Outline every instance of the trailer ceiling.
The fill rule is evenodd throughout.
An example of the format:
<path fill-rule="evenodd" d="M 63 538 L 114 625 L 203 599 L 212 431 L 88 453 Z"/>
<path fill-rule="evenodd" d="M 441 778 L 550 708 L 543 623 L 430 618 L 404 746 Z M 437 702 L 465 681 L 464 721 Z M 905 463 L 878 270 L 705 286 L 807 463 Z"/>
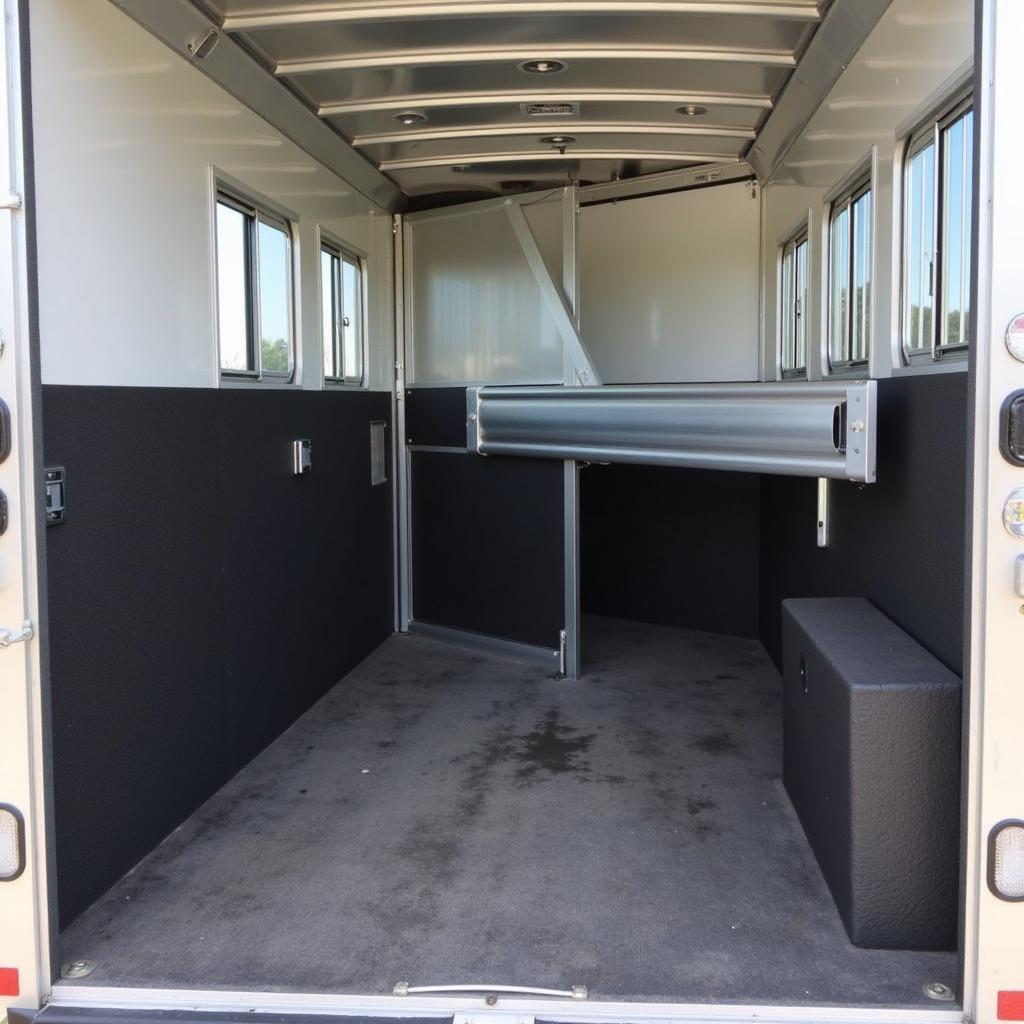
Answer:
<path fill-rule="evenodd" d="M 574 181 L 605 181 L 696 165 L 743 159 L 829 6 L 830 0 L 340 0 L 312 3 L 307 0 L 192 0 L 402 189 L 408 197 L 464 197 L 564 185 Z"/>

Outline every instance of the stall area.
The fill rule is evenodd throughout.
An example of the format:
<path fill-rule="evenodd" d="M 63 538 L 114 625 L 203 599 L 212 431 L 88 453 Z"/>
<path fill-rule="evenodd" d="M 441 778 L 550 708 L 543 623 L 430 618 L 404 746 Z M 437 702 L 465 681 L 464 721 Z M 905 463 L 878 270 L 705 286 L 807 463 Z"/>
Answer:
<path fill-rule="evenodd" d="M 43 462 L 56 993 L 61 1001 L 146 991 L 401 999 L 422 985 L 497 997 L 509 985 L 562 1006 L 630 1003 L 640 1016 L 721 1004 L 734 1013 L 927 1011 L 956 1009 L 963 975 L 962 838 L 969 361 L 973 337 L 973 5 L 965 0 L 562 0 L 400 0 L 386 4 L 284 0 L 42 0 L 30 9 Z"/>

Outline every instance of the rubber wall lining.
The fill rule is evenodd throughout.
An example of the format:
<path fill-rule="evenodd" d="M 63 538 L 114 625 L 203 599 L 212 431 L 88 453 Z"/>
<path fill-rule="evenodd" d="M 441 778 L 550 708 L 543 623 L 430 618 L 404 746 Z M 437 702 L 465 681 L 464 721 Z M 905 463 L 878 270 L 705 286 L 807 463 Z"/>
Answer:
<path fill-rule="evenodd" d="M 593 465 L 581 470 L 581 599 L 583 612 L 746 637 L 758 636 L 759 483 L 756 475 L 638 465 Z"/>
<path fill-rule="evenodd" d="M 68 475 L 67 521 L 46 530 L 54 748 L 54 803 L 61 921 L 67 924 L 386 637 L 393 628 L 391 485 L 370 486 L 369 422 L 390 419 L 390 396 L 385 393 L 48 386 L 43 389 L 44 454 L 47 465 L 64 465 Z M 291 473 L 291 441 L 309 437 L 313 444 L 313 473 L 297 479 Z"/>
<path fill-rule="evenodd" d="M 878 450 L 878 482 L 867 486 L 839 481 L 831 485 L 830 545 L 822 550 L 816 544 L 816 481 L 809 479 L 763 476 L 761 487 L 760 598 L 760 636 L 776 664 L 781 664 L 781 601 L 797 597 L 866 597 L 956 674 L 962 674 L 965 602 L 967 380 L 965 372 L 921 375 L 879 381 Z"/>
<path fill-rule="evenodd" d="M 412 457 L 411 489 L 412 519 L 413 617 L 418 621 L 553 649 L 559 647 L 559 634 L 564 624 L 563 462 L 556 460 L 493 457 L 437 452 L 415 452 Z"/>

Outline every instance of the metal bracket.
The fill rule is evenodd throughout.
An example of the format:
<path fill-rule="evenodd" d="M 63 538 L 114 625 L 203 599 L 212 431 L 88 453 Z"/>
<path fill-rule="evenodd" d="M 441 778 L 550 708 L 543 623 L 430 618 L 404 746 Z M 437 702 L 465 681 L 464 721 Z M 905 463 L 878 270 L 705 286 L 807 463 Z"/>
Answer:
<path fill-rule="evenodd" d="M 18 631 L 13 631 L 6 629 L 0 629 L 0 649 L 4 649 L 18 643 L 25 642 L 33 638 L 35 634 L 33 622 L 26 619 Z"/>
<path fill-rule="evenodd" d="M 13 192 L 8 192 L 0 198 L 0 209 L 15 211 L 21 210 L 23 206 L 23 200 L 20 194 Z"/>
<path fill-rule="evenodd" d="M 508 200 L 504 209 L 550 314 L 562 339 L 566 355 L 572 364 L 577 378 L 581 386 L 594 386 L 602 383 L 587 353 L 575 324 L 573 313 L 567 306 L 563 295 L 552 279 L 539 248 L 520 205 Z"/>
<path fill-rule="evenodd" d="M 827 548 L 829 539 L 830 495 L 830 482 L 828 478 L 818 478 L 817 507 L 817 547 L 822 548 Z"/>

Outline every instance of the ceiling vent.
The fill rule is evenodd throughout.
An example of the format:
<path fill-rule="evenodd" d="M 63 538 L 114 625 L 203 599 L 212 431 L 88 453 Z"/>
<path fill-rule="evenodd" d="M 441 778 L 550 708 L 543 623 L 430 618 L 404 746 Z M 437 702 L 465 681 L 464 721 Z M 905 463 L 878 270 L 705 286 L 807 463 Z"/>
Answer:
<path fill-rule="evenodd" d="M 542 102 L 540 103 L 523 103 L 520 108 L 523 116 L 531 118 L 574 118 L 579 116 L 579 103 L 573 102 Z"/>

